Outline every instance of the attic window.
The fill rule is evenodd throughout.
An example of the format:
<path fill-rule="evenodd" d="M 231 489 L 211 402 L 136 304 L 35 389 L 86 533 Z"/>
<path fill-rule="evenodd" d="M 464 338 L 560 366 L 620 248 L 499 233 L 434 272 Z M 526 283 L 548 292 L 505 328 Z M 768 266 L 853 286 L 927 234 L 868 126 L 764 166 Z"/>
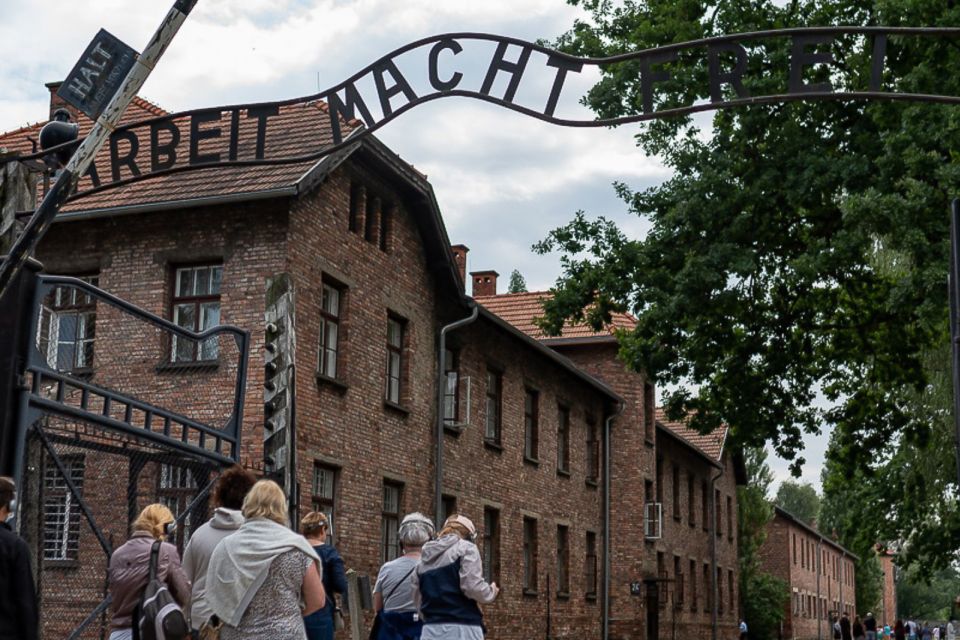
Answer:
<path fill-rule="evenodd" d="M 364 240 L 379 247 L 381 251 L 389 252 L 394 215 L 396 211 L 396 205 L 391 201 L 385 199 L 364 185 L 357 182 L 352 182 L 350 189 L 348 228 L 352 233 L 363 234 Z"/>

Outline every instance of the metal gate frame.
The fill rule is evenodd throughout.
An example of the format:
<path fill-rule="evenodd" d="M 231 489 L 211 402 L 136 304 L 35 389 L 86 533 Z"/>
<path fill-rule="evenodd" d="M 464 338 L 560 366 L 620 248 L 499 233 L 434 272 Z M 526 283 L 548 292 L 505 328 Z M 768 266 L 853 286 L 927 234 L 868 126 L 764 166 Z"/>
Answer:
<path fill-rule="evenodd" d="M 14 313 L 2 314 L 5 326 L 0 326 L 0 333 L 7 331 L 5 351 L 0 350 L 0 366 L 7 362 L 14 366 L 0 374 L 9 375 L 12 383 L 0 398 L 3 422 L 0 444 L 0 471 L 11 470 L 18 488 L 25 487 L 29 444 L 35 443 L 42 458 L 52 463 L 109 562 L 114 543 L 104 534 L 80 488 L 74 483 L 62 457 L 55 451 L 55 444 L 125 456 L 128 461 L 127 511 L 129 524 L 136 515 L 136 487 L 143 469 L 152 462 L 170 464 L 187 471 L 196 483 L 197 493 L 177 517 L 178 529 L 192 515 L 204 514 L 216 471 L 239 461 L 250 342 L 249 331 L 225 324 L 200 332 L 190 331 L 75 277 L 41 275 L 39 262 L 20 273 L 19 284 L 4 297 Z M 44 299 L 59 285 L 74 288 L 93 298 L 96 304 L 109 306 L 170 335 L 197 342 L 217 336 L 232 336 L 237 346 L 237 370 L 229 416 L 224 425 L 208 425 L 164 407 L 54 368 L 37 347 Z M 88 424 L 127 443 L 132 441 L 154 448 L 154 452 L 108 444 L 103 436 L 84 438 L 79 430 L 71 436 L 45 432 L 44 425 L 51 416 Z M 79 637 L 98 617 L 104 621 L 110 600 L 105 576 L 102 600 L 68 636 L 72 640 Z M 22 499 L 17 516 L 29 509 L 41 514 L 42 508 L 35 504 L 28 507 Z M 133 423 L 134 414 L 144 417 L 142 426 Z M 38 560 L 34 569 L 41 578 L 42 562 Z M 206 472 L 206 486 L 198 481 Z M 67 403 L 68 393 L 75 401 Z"/>

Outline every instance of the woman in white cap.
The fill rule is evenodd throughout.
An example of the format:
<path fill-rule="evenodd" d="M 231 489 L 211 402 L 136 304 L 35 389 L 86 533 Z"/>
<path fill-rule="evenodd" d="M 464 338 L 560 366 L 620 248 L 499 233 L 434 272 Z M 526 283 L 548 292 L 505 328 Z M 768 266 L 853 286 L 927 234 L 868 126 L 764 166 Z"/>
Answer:
<path fill-rule="evenodd" d="M 453 515 L 447 519 L 438 539 L 423 545 L 421 560 L 414 573 L 416 589 L 415 600 L 424 622 L 421 638 L 425 640 L 483 640 L 484 630 L 479 604 L 492 603 L 499 593 L 497 584 L 485 582 L 479 551 L 475 543 L 476 529 L 471 520 L 461 515 Z"/>
<path fill-rule="evenodd" d="M 420 513 L 416 512 L 406 515 L 399 526 L 398 535 L 403 551 L 403 555 L 383 565 L 380 570 L 374 590 L 374 609 L 377 613 L 376 628 L 378 633 L 370 635 L 377 640 L 419 640 L 421 636 L 422 622 L 414 602 L 413 574 L 420 560 L 422 546 L 433 538 L 435 531 L 433 521 Z"/>

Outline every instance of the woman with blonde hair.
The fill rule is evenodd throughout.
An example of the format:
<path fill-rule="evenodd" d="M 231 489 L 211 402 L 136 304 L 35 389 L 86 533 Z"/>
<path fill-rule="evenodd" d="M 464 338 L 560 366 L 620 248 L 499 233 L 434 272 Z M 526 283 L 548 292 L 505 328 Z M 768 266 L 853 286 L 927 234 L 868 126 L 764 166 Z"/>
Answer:
<path fill-rule="evenodd" d="M 151 552 L 155 542 L 165 540 L 169 526 L 174 525 L 175 519 L 169 508 L 162 504 L 151 504 L 144 508 L 132 525 L 133 533 L 127 542 L 115 550 L 111 557 L 108 570 L 111 599 L 111 629 L 110 640 L 133 640 L 134 610 L 139 603 L 143 592 L 148 583 Z M 166 584 L 170 592 L 181 607 L 186 610 L 190 597 L 190 584 L 181 567 L 179 555 L 175 546 L 166 542 L 161 542 L 157 567 L 157 578 Z"/>
<path fill-rule="evenodd" d="M 424 621 L 421 640 L 482 640 L 484 636 L 483 619 L 479 604 L 493 603 L 499 592 L 496 583 L 487 583 L 483 576 L 482 562 L 475 542 L 476 529 L 471 520 L 461 515 L 452 515 L 446 520 L 437 540 L 426 543 L 423 547 L 420 562 L 414 572 L 415 602 Z"/>
<path fill-rule="evenodd" d="M 211 610 L 223 624 L 220 633 L 221 640 L 306 640 L 303 618 L 325 606 L 325 596 L 320 574 L 319 557 L 305 539 L 288 528 L 286 499 L 281 488 L 272 480 L 259 480 L 243 500 L 242 511 L 245 521 L 236 532 L 219 543 L 213 553 L 207 571 L 207 600 Z M 301 611 L 301 595 L 305 604 Z"/>
<path fill-rule="evenodd" d="M 347 589 L 343 560 L 334 545 L 328 542 L 330 526 L 326 514 L 314 510 L 301 519 L 301 532 L 320 558 L 322 581 L 326 598 L 326 602 L 323 608 L 304 618 L 308 640 L 333 640 L 335 627 L 334 622 L 335 606 L 334 593 L 344 593 Z"/>

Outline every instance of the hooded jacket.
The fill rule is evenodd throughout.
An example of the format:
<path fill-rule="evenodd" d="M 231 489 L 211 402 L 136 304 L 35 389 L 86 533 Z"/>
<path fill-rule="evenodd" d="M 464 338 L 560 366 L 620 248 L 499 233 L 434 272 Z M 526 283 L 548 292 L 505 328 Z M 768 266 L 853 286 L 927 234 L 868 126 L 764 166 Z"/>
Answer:
<path fill-rule="evenodd" d="M 192 584 L 191 623 L 192 629 L 198 629 L 213 615 L 206 598 L 206 575 L 210 558 L 219 542 L 236 531 L 245 521 L 240 511 L 218 507 L 215 511 L 213 517 L 194 532 L 184 552 L 183 569 Z"/>
<path fill-rule="evenodd" d="M 413 576 L 415 601 L 426 624 L 459 624 L 473 626 L 482 626 L 482 614 L 477 603 L 490 603 L 495 599 L 496 593 L 491 585 L 484 580 L 482 565 L 477 545 L 454 534 L 448 534 L 423 546 L 421 560 Z"/>

